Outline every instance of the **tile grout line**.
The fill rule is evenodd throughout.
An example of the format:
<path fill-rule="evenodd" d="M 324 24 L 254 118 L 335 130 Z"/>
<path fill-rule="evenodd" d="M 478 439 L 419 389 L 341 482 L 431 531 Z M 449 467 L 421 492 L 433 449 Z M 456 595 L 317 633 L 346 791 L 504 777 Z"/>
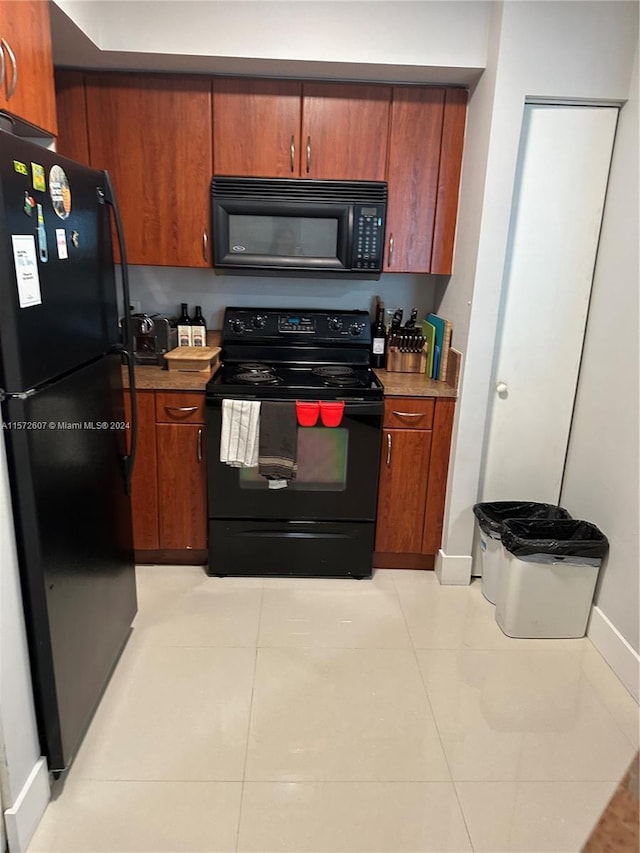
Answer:
<path fill-rule="evenodd" d="M 425 696 L 436 730 L 438 738 L 450 777 L 449 783 L 452 787 L 464 825 L 471 851 L 475 850 L 466 816 L 461 802 L 451 768 L 435 713 L 432 706 L 422 670 L 418 659 L 417 652 L 409 627 L 400 595 L 399 595 L 394 576 L 393 580 L 406 628 L 411 641 L 411 646 Z"/>
<path fill-rule="evenodd" d="M 251 729 L 254 695 L 256 683 L 257 663 L 263 609 L 264 595 L 264 587 L 260 587 L 260 605 L 259 616 L 255 640 L 255 646 L 254 665 L 251 694 L 249 706 L 245 752 L 242 777 L 242 783 L 238 815 L 238 823 L 237 827 L 235 849 L 236 853 L 238 849 L 244 801 L 244 797 L 250 733 Z"/>

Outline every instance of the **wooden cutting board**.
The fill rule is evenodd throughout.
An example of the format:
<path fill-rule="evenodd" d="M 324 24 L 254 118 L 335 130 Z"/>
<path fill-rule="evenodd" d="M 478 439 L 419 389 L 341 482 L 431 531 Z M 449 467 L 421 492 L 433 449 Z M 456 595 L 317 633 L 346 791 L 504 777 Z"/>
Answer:
<path fill-rule="evenodd" d="M 167 362 L 167 366 L 170 371 L 207 371 L 218 363 L 221 347 L 177 347 L 165 354 L 164 357 Z"/>

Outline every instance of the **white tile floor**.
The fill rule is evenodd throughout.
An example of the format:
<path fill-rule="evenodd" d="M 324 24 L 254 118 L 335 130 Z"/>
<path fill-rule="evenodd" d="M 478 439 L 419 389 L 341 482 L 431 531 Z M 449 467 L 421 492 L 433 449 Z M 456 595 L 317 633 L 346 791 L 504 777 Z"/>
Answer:
<path fill-rule="evenodd" d="M 47 809 L 29 851 L 130 851 L 255 851 L 259 853 L 319 851 L 326 853 L 428 851 L 579 851 L 638 747 L 638 708 L 588 640 L 528 641 L 505 638 L 493 620 L 493 607 L 482 597 L 478 581 L 469 587 L 440 587 L 433 573 L 378 571 L 372 581 L 208 578 L 200 567 L 139 567 L 139 611 L 134 631 L 65 785 Z"/>

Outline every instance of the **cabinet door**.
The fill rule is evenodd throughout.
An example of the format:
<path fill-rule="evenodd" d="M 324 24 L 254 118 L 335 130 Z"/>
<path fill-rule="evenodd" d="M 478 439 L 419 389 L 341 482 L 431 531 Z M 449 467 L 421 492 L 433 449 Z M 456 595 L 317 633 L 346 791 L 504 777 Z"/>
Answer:
<path fill-rule="evenodd" d="M 53 76 L 53 66 L 49 11 L 49 3 L 44 0 L 22 0 L 15 2 L 0 0 L 0 36 L 3 40 L 3 53 L 5 65 L 5 79 L 0 96 L 0 107 L 17 116 L 55 135 L 57 131 L 55 94 Z"/>
<path fill-rule="evenodd" d="M 421 551 L 425 554 L 436 554 L 441 546 L 447 482 L 451 445 L 451 439 L 455 409 L 455 399 L 439 398 L 435 402 L 435 410 L 432 435 L 427 493 L 425 510 L 423 538 Z"/>
<path fill-rule="evenodd" d="M 55 73 L 55 82 L 58 119 L 58 135 L 56 141 L 56 151 L 83 164 L 90 165 L 85 88 L 83 72 L 63 69 L 58 69 Z"/>
<path fill-rule="evenodd" d="M 89 140 L 92 167 L 109 170 L 117 194 L 123 222 L 129 260 L 133 264 L 197 267 L 208 267 L 208 225 L 210 217 L 210 185 L 212 170 L 211 143 L 211 83 L 206 80 L 177 76 L 90 73 L 85 75 Z"/>
<path fill-rule="evenodd" d="M 131 498 L 132 508 L 134 547 L 136 551 L 145 550 L 159 549 L 157 470 L 155 411 L 154 391 L 138 391 L 136 395 L 138 418 L 137 449 L 132 484 L 132 494 Z M 125 415 L 127 422 L 131 423 L 131 409 L 130 392 L 125 393 Z M 128 430 L 128 446 L 130 442 L 131 434 Z"/>
<path fill-rule="evenodd" d="M 300 137 L 300 108 L 301 84 L 294 81 L 218 79 L 213 82 L 213 152 L 214 174 L 263 177 L 295 177 L 299 175 Z"/>
<path fill-rule="evenodd" d="M 385 270 L 392 272 L 430 272 L 435 218 L 445 93 L 445 89 L 400 88 L 393 88 L 388 172 L 387 176 L 389 193 L 386 230 L 387 248 L 385 259 Z"/>
<path fill-rule="evenodd" d="M 195 424 L 173 424 L 163 423 L 156 426 L 158 462 L 158 483 L 160 503 L 160 547 L 164 549 L 207 549 L 207 520 L 206 467 L 204 426 Z"/>
<path fill-rule="evenodd" d="M 435 220 L 431 264 L 431 274 L 448 274 L 452 273 L 454 242 L 456 228 L 466 115 L 467 91 L 463 89 L 446 89 L 445 98 Z"/>
<path fill-rule="evenodd" d="M 379 552 L 421 553 L 431 442 L 431 430 L 383 430 L 377 516 L 375 550 Z"/>
<path fill-rule="evenodd" d="M 302 128 L 300 172 L 302 177 L 344 180 L 385 180 L 385 172 L 391 88 L 383 86 L 350 84 L 304 83 L 303 89 Z"/>

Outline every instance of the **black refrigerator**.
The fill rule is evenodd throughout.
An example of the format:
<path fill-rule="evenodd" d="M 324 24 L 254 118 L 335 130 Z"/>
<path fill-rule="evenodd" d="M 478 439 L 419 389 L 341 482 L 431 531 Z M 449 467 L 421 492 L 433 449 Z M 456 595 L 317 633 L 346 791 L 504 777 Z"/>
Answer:
<path fill-rule="evenodd" d="M 133 387 L 125 248 L 121 240 L 122 275 L 116 276 L 112 252 L 111 217 L 120 225 L 108 175 L 88 168 L 0 130 L 0 398 L 36 713 L 42 750 L 56 777 L 70 766 L 130 632 L 137 609 L 129 493 L 135 448 L 135 424 L 125 424 L 122 371 L 127 363 Z"/>

